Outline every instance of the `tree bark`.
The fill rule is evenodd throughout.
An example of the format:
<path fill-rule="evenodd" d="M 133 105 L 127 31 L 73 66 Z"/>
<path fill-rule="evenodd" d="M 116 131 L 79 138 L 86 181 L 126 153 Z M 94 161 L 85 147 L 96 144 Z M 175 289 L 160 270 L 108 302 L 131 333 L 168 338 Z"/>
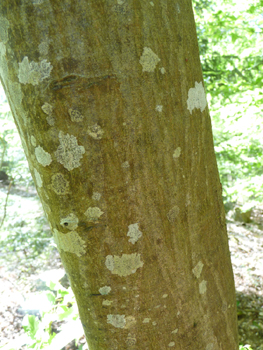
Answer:
<path fill-rule="evenodd" d="M 81 319 L 90 350 L 119 349 L 233 350 L 238 348 L 235 293 L 218 172 L 213 147 L 211 124 L 204 91 L 194 19 L 190 0 L 60 0 L 0 0 L 0 47 L 1 79 L 9 101 L 34 180 L 78 304 Z"/>

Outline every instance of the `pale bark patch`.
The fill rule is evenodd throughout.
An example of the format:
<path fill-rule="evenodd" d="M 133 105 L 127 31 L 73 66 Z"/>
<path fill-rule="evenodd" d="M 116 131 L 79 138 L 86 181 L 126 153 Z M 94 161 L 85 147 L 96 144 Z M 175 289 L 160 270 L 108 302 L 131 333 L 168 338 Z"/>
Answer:
<path fill-rule="evenodd" d="M 19 82 L 23 84 L 28 84 L 37 85 L 45 79 L 49 77 L 52 69 L 53 69 L 53 67 L 50 62 L 49 62 L 45 59 L 38 63 L 34 61 L 29 62 L 29 60 L 27 56 L 25 56 L 22 61 L 19 65 L 19 69 L 18 76 Z"/>
<path fill-rule="evenodd" d="M 102 295 L 108 295 L 110 293 L 111 289 L 111 287 L 109 286 L 104 286 L 99 289 L 99 293 Z"/>
<path fill-rule="evenodd" d="M 207 281 L 203 280 L 199 285 L 199 293 L 202 294 L 206 293 L 207 287 Z"/>
<path fill-rule="evenodd" d="M 58 162 L 62 164 L 66 169 L 70 171 L 80 166 L 80 160 L 85 152 L 85 148 L 83 146 L 79 146 L 77 142 L 77 138 L 73 135 L 65 134 L 61 131 L 59 133 L 59 138 L 60 144 L 55 154 L 56 157 Z"/>
<path fill-rule="evenodd" d="M 40 146 L 39 145 L 36 149 L 35 147 L 35 153 L 37 161 L 43 166 L 45 167 L 51 164 L 52 160 L 51 155 L 47 152 Z"/>
<path fill-rule="evenodd" d="M 133 244 L 134 244 L 142 237 L 142 233 L 139 229 L 139 225 L 140 224 L 136 223 L 128 226 L 129 229 L 128 230 L 127 236 L 132 237 L 128 240 Z"/>
<path fill-rule="evenodd" d="M 74 213 L 70 213 L 68 216 L 61 219 L 60 224 L 64 227 L 70 230 L 75 230 L 78 226 L 78 222 L 79 222 L 78 218 Z"/>
<path fill-rule="evenodd" d="M 64 195 L 68 193 L 69 193 L 69 182 L 67 181 L 62 173 L 57 173 L 51 177 L 51 187 L 57 195 Z"/>
<path fill-rule="evenodd" d="M 54 229 L 54 239 L 59 251 L 64 250 L 62 251 L 73 253 L 80 257 L 86 253 L 85 248 L 86 248 L 85 241 L 79 236 L 77 232 L 73 231 L 70 232 L 66 234 L 60 232 L 56 229 Z"/>
<path fill-rule="evenodd" d="M 124 254 L 120 257 L 121 256 L 116 256 L 108 255 L 106 258 L 105 264 L 108 269 L 114 274 L 116 274 L 120 276 L 127 276 L 136 272 L 138 268 L 142 267 L 143 263 L 140 258 L 140 254 L 134 253 L 132 254 Z"/>
<path fill-rule="evenodd" d="M 126 322 L 125 315 L 120 315 L 118 314 L 114 315 L 110 314 L 108 315 L 107 316 L 107 323 L 111 324 L 112 325 L 117 328 L 124 328 L 126 324 Z"/>
<path fill-rule="evenodd" d="M 152 49 L 148 47 L 144 47 L 142 55 L 140 58 L 140 61 L 139 61 L 142 66 L 143 73 L 144 72 L 153 72 L 155 69 L 160 59 L 152 50 Z"/>
<path fill-rule="evenodd" d="M 101 215 L 105 212 L 101 211 L 101 209 L 97 207 L 89 207 L 84 214 L 86 215 L 88 221 L 93 222 L 98 222 L 99 219 Z"/>
<path fill-rule="evenodd" d="M 195 82 L 195 87 L 189 89 L 188 94 L 187 107 L 191 114 L 192 114 L 193 109 L 196 108 L 201 110 L 202 113 L 206 107 L 207 104 L 205 90 L 201 81 L 200 83 L 196 82 Z"/>
<path fill-rule="evenodd" d="M 206 350 L 213 350 L 214 346 L 214 344 L 213 343 L 209 343 L 206 347 Z"/>
<path fill-rule="evenodd" d="M 43 184 L 41 176 L 37 170 L 37 169 L 34 168 L 34 172 L 36 183 L 39 188 L 41 188 Z"/>
<path fill-rule="evenodd" d="M 195 278 L 199 278 L 201 274 L 204 264 L 203 265 L 202 261 L 199 261 L 196 266 L 192 269 L 193 274 L 197 277 Z"/>

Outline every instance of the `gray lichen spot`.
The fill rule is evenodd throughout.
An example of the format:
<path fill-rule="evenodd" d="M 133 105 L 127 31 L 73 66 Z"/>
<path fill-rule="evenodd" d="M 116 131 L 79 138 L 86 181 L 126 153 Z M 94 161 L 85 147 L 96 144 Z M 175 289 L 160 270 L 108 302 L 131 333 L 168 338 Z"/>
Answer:
<path fill-rule="evenodd" d="M 176 334 L 178 332 L 178 328 L 176 329 L 171 332 L 172 334 Z"/>
<path fill-rule="evenodd" d="M 120 6 L 121 5 L 124 3 L 124 0 L 117 0 L 117 2 Z"/>
<path fill-rule="evenodd" d="M 34 173 L 36 181 L 37 186 L 40 188 L 41 188 L 43 184 L 41 176 L 37 170 L 37 169 L 34 168 Z"/>
<path fill-rule="evenodd" d="M 152 323 L 153 326 L 156 326 L 157 324 L 156 320 L 155 322 L 154 320 Z"/>
<path fill-rule="evenodd" d="M 47 152 L 40 146 L 39 146 L 35 148 L 35 153 L 37 160 L 41 165 L 45 167 L 51 164 L 52 160 L 51 155 Z"/>
<path fill-rule="evenodd" d="M 98 192 L 94 192 L 92 196 L 92 199 L 98 201 L 101 199 L 101 194 Z"/>
<path fill-rule="evenodd" d="M 104 212 L 103 211 L 102 212 L 100 208 L 96 207 L 89 207 L 84 214 L 86 215 L 88 221 L 93 222 L 98 222 L 98 221 L 100 217 Z"/>
<path fill-rule="evenodd" d="M 8 28 L 10 27 L 9 22 L 5 17 L 1 16 L 0 17 L 0 41 L 4 42 L 4 43 L 8 41 Z"/>
<path fill-rule="evenodd" d="M 178 206 L 174 206 L 168 213 L 167 216 L 168 220 L 172 223 L 175 222 L 176 219 L 178 215 L 180 210 Z"/>
<path fill-rule="evenodd" d="M 171 347 L 175 346 L 175 342 L 171 342 L 167 345 L 170 347 Z"/>
<path fill-rule="evenodd" d="M 143 323 L 149 323 L 151 319 L 152 318 L 144 318 Z"/>
<path fill-rule="evenodd" d="M 111 289 L 111 287 L 109 286 L 104 286 L 99 289 L 99 293 L 102 295 L 108 295 L 110 293 Z"/>
<path fill-rule="evenodd" d="M 199 82 L 195 82 L 195 88 L 190 88 L 188 92 L 187 107 L 191 114 L 192 114 L 193 109 L 196 108 L 201 110 L 202 113 L 206 107 L 207 104 L 205 90 L 202 82 L 198 83 Z"/>
<path fill-rule="evenodd" d="M 199 285 L 199 292 L 200 294 L 204 294 L 206 292 L 207 288 L 207 281 L 203 280 Z"/>
<path fill-rule="evenodd" d="M 161 67 L 160 70 L 161 73 L 164 74 L 166 73 L 166 71 L 164 67 Z"/>
<path fill-rule="evenodd" d="M 21 84 L 29 84 L 36 85 L 43 81 L 45 79 L 49 77 L 52 69 L 53 69 L 53 66 L 45 59 L 38 63 L 33 61 L 29 62 L 29 60 L 27 56 L 25 56 L 22 61 L 19 65 L 19 69 L 18 78 Z"/>
<path fill-rule="evenodd" d="M 126 322 L 125 315 L 120 315 L 118 314 L 114 315 L 110 314 L 108 315 L 107 316 L 107 323 L 111 324 L 112 325 L 117 328 L 124 328 L 126 324 Z"/>
<path fill-rule="evenodd" d="M 163 294 L 162 298 L 167 298 L 168 296 L 168 294 Z"/>
<path fill-rule="evenodd" d="M 142 237 L 142 233 L 139 229 L 139 225 L 140 224 L 136 223 L 128 226 L 128 231 L 127 236 L 132 237 L 128 240 L 133 244 L 134 244 Z"/>
<path fill-rule="evenodd" d="M 120 257 L 121 256 L 117 256 L 107 255 L 105 263 L 106 267 L 110 270 L 112 274 L 116 274 L 120 276 L 127 276 L 136 272 L 137 269 L 143 266 L 143 262 L 141 261 L 140 254 L 134 253 L 130 254 L 124 254 Z"/>
<path fill-rule="evenodd" d="M 74 109 L 70 109 L 68 110 L 71 120 L 74 122 L 79 122 L 83 121 L 84 118 L 78 110 Z"/>
<path fill-rule="evenodd" d="M 121 164 L 121 167 L 125 169 L 128 169 L 130 166 L 128 161 L 125 161 L 125 162 Z"/>
<path fill-rule="evenodd" d="M 6 47 L 4 43 L 2 42 L 0 42 L 0 56 L 5 56 L 6 52 Z"/>
<path fill-rule="evenodd" d="M 85 152 L 85 148 L 83 146 L 79 146 L 77 142 L 77 138 L 75 136 L 67 134 L 65 135 L 61 130 L 59 133 L 60 146 L 59 144 L 57 151 L 55 153 L 58 162 L 62 164 L 66 169 L 70 171 L 80 166 L 80 160 Z"/>
<path fill-rule="evenodd" d="M 157 105 L 155 109 L 156 111 L 161 112 L 162 112 L 163 108 L 163 106 L 161 105 Z"/>
<path fill-rule="evenodd" d="M 78 222 L 79 222 L 78 218 L 74 213 L 70 213 L 68 216 L 61 219 L 60 224 L 64 227 L 70 230 L 75 230 L 78 226 Z"/>
<path fill-rule="evenodd" d="M 107 306 L 111 306 L 111 305 L 113 302 L 114 301 L 106 300 L 105 299 L 102 301 L 102 305 Z"/>
<path fill-rule="evenodd" d="M 31 144 L 35 147 L 36 147 L 36 143 L 37 145 L 35 137 L 32 135 L 31 134 L 30 141 L 31 139 Z"/>
<path fill-rule="evenodd" d="M 181 153 L 181 148 L 179 147 L 177 147 L 174 152 L 173 154 L 173 158 L 176 159 L 180 157 Z"/>
<path fill-rule="evenodd" d="M 129 333 L 125 341 L 128 347 L 134 346 L 136 343 L 137 342 L 136 335 L 134 334 Z"/>
<path fill-rule="evenodd" d="M 46 102 L 47 103 L 43 103 L 45 104 L 41 106 L 43 107 L 41 107 L 44 113 L 48 115 L 51 115 L 53 111 L 53 106 Z"/>
<path fill-rule="evenodd" d="M 86 253 L 85 248 L 86 248 L 85 241 L 79 236 L 77 232 L 73 231 L 70 232 L 66 234 L 64 234 L 60 232 L 56 229 L 54 229 L 54 239 L 59 251 L 64 250 L 62 251 L 73 253 L 80 257 Z"/>
<path fill-rule="evenodd" d="M 98 140 L 102 139 L 104 133 L 103 129 L 98 125 L 96 124 L 88 128 L 88 135 L 89 135 L 93 138 Z"/>
<path fill-rule="evenodd" d="M 125 329 L 133 327 L 136 323 L 137 322 L 134 316 L 126 316 L 126 324 L 125 328 L 127 328 Z"/>
<path fill-rule="evenodd" d="M 192 269 L 193 274 L 197 277 L 195 278 L 199 278 L 201 274 L 204 264 L 203 265 L 202 261 L 199 261 L 196 266 Z"/>
<path fill-rule="evenodd" d="M 140 58 L 140 61 L 139 61 L 142 66 L 142 70 L 146 72 L 152 72 L 155 70 L 156 66 L 160 60 L 160 58 L 153 52 L 151 48 L 147 47 L 144 47 L 142 55 Z"/>
<path fill-rule="evenodd" d="M 38 45 L 38 49 L 41 56 L 44 56 L 48 54 L 49 45 L 48 42 L 45 41 L 43 42 Z"/>
<path fill-rule="evenodd" d="M 149 3 L 151 4 L 149 5 L 154 6 L 154 3 L 152 2 Z"/>
<path fill-rule="evenodd" d="M 51 187 L 57 195 L 64 195 L 68 193 L 69 193 L 69 182 L 67 181 L 62 173 L 55 173 L 51 178 Z"/>
<path fill-rule="evenodd" d="M 214 344 L 213 343 L 209 343 L 206 347 L 206 350 L 213 350 L 214 346 Z"/>

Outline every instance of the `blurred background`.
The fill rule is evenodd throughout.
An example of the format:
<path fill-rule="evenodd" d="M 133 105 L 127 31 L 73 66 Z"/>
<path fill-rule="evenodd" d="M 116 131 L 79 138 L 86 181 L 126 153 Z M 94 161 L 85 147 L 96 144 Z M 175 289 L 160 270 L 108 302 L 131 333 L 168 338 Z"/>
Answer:
<path fill-rule="evenodd" d="M 232 260 L 235 277 L 240 341 L 240 349 L 263 350 L 263 344 L 263 96 L 263 0 L 193 0 L 202 67 L 213 128 L 215 150 L 222 186 Z M 83 350 L 87 349 L 79 319 L 76 304 L 35 189 L 17 131 L 3 90 L 0 85 L 0 350 L 44 349 Z"/>

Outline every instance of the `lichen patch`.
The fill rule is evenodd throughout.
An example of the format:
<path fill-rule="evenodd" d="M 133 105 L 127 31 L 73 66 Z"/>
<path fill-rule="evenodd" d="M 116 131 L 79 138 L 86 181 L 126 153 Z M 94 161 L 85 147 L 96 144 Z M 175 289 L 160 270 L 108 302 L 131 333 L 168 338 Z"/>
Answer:
<path fill-rule="evenodd" d="M 204 264 L 203 265 L 202 261 L 199 261 L 196 266 L 192 269 L 193 274 L 197 277 L 195 278 L 199 278 L 201 274 Z"/>
<path fill-rule="evenodd" d="M 4 42 L 4 43 L 8 41 L 8 29 L 10 26 L 9 22 L 5 17 L 1 16 L 0 17 L 0 42 Z"/>
<path fill-rule="evenodd" d="M 79 122 L 83 121 L 84 117 L 77 109 L 70 109 L 68 110 L 71 120 L 74 122 Z"/>
<path fill-rule="evenodd" d="M 207 281 L 203 280 L 199 285 L 199 293 L 201 294 L 205 294 L 205 293 L 207 289 Z"/>
<path fill-rule="evenodd" d="M 64 195 L 68 193 L 69 193 L 69 182 L 67 181 L 62 173 L 55 173 L 51 178 L 51 187 L 56 194 L 60 195 Z"/>
<path fill-rule="evenodd" d="M 53 66 L 45 59 L 38 63 L 33 61 L 29 62 L 29 60 L 27 56 L 25 56 L 22 61 L 19 65 L 19 69 L 18 76 L 19 82 L 23 84 L 28 84 L 37 85 L 45 79 L 49 77 L 52 69 L 53 69 Z"/>
<path fill-rule="evenodd" d="M 125 315 L 120 315 L 118 314 L 114 315 L 110 314 L 108 315 L 107 316 L 107 323 L 111 324 L 112 325 L 116 328 L 124 328 L 126 324 L 126 322 Z"/>
<path fill-rule="evenodd" d="M 101 194 L 98 192 L 94 192 L 92 196 L 92 199 L 98 201 L 101 199 Z"/>
<path fill-rule="evenodd" d="M 43 183 L 42 178 L 38 171 L 36 171 L 38 170 L 34 168 L 34 173 L 36 181 L 37 186 L 40 188 L 42 187 Z"/>
<path fill-rule="evenodd" d="M 102 302 L 102 305 L 107 306 L 112 306 L 110 305 L 114 302 L 113 301 L 104 299 Z"/>
<path fill-rule="evenodd" d="M 88 221 L 93 222 L 98 222 L 99 219 L 101 215 L 105 212 L 101 211 L 101 209 L 97 207 L 89 207 L 84 214 L 86 215 Z"/>
<path fill-rule="evenodd" d="M 176 219 L 177 218 L 180 211 L 179 207 L 178 206 L 175 206 L 168 212 L 167 216 L 168 220 L 172 223 L 174 223 Z"/>
<path fill-rule="evenodd" d="M 195 82 L 195 86 L 194 88 L 190 88 L 188 92 L 187 107 L 191 114 L 192 114 L 193 109 L 196 108 L 201 110 L 201 112 L 203 112 L 207 105 L 205 90 L 202 82 L 198 83 L 199 82 Z"/>
<path fill-rule="evenodd" d="M 35 148 L 35 153 L 37 161 L 43 166 L 45 167 L 51 164 L 52 160 L 51 155 L 47 152 L 40 146 L 39 146 Z"/>
<path fill-rule="evenodd" d="M 134 244 L 142 237 L 142 233 L 139 229 L 139 225 L 140 224 L 136 223 L 128 226 L 128 231 L 127 236 L 129 236 L 130 237 L 129 242 L 132 242 L 130 243 Z"/>
<path fill-rule="evenodd" d="M 97 140 L 98 140 L 102 139 L 104 132 L 102 128 L 97 124 L 94 125 L 89 127 L 87 133 L 88 131 L 88 135 L 89 135 L 93 138 Z"/>
<path fill-rule="evenodd" d="M 85 247 L 86 249 L 85 241 L 79 236 L 77 232 L 73 231 L 69 232 L 66 234 L 60 232 L 56 229 L 54 229 L 54 239 L 59 251 L 64 250 L 62 251 L 73 253 L 80 257 L 86 253 Z"/>
<path fill-rule="evenodd" d="M 83 146 L 79 146 L 77 142 L 77 138 L 73 135 L 65 134 L 61 131 L 59 133 L 59 138 L 60 144 L 55 154 L 56 157 L 58 162 L 62 164 L 66 169 L 70 171 L 80 166 L 80 160 L 85 152 L 85 148 Z"/>
<path fill-rule="evenodd" d="M 171 342 L 167 345 L 170 347 L 174 347 L 175 346 L 175 342 Z"/>
<path fill-rule="evenodd" d="M 108 295 L 110 293 L 111 289 L 111 287 L 109 286 L 104 286 L 99 289 L 99 293 L 102 295 Z"/>
<path fill-rule="evenodd" d="M 41 108 L 45 114 L 50 115 L 52 114 L 53 110 L 53 106 L 46 102 L 46 103 L 43 104 Z"/>
<path fill-rule="evenodd" d="M 120 276 L 127 276 L 136 272 L 138 268 L 142 267 L 144 263 L 141 261 L 141 257 L 140 254 L 134 253 L 130 254 L 124 254 L 121 256 L 117 256 L 107 255 L 105 263 L 106 267 L 110 270 L 112 274 L 116 274 Z"/>
<path fill-rule="evenodd" d="M 157 105 L 155 109 L 156 111 L 161 112 L 162 112 L 163 108 L 163 106 L 161 105 Z"/>
<path fill-rule="evenodd" d="M 144 318 L 143 323 L 149 323 L 151 319 L 152 318 Z"/>
<path fill-rule="evenodd" d="M 178 147 L 174 150 L 173 157 L 175 159 L 176 159 L 180 157 L 181 153 L 181 149 L 182 148 Z"/>
<path fill-rule="evenodd" d="M 61 218 L 60 224 L 65 228 L 69 229 L 70 230 L 75 230 L 78 226 L 79 219 L 78 218 L 74 213 L 71 213 L 66 217 Z"/>
<path fill-rule="evenodd" d="M 155 69 L 160 59 L 152 50 L 152 49 L 148 47 L 144 47 L 143 52 L 140 58 L 140 61 L 139 61 L 142 66 L 143 73 L 144 72 L 153 72 Z"/>

